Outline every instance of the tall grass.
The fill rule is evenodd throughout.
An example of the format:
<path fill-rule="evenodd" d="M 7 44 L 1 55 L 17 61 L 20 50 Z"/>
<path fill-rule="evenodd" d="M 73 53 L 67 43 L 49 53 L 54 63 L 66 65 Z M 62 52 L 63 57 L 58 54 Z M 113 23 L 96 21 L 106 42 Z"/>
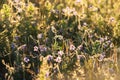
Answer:
<path fill-rule="evenodd" d="M 120 7 L 119 0 L 61 0 L 11 0 L 7 1 L 0 1 L 0 57 L 0 61 L 1 65 L 0 74 L 1 79 L 10 80 L 35 80 L 37 79 L 42 80 L 46 79 L 55 80 L 95 80 L 117 80 L 119 75 L 119 55 L 120 37 L 120 33 L 119 8 Z"/>

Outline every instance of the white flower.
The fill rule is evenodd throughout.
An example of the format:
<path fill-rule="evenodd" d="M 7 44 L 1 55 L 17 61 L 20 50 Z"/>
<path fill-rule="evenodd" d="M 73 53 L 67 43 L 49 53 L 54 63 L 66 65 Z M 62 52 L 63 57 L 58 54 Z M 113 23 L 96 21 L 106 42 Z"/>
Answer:
<path fill-rule="evenodd" d="M 81 2 L 81 0 L 77 0 L 74 2 L 79 3 Z"/>
<path fill-rule="evenodd" d="M 19 0 L 14 0 L 14 2 L 18 3 L 19 2 L 21 1 Z"/>
<path fill-rule="evenodd" d="M 63 51 L 58 51 L 58 55 L 62 56 L 64 53 Z"/>
<path fill-rule="evenodd" d="M 34 51 L 38 51 L 38 47 L 36 46 L 34 46 Z"/>
<path fill-rule="evenodd" d="M 77 14 L 77 10 L 76 12 L 75 8 L 71 8 L 67 7 L 66 8 L 62 10 L 66 16 L 78 15 Z"/>
<path fill-rule="evenodd" d="M 73 51 L 74 51 L 76 47 L 72 44 L 70 46 L 70 50 Z"/>
<path fill-rule="evenodd" d="M 29 58 L 25 57 L 24 60 L 24 62 L 28 63 L 30 61 Z"/>
<path fill-rule="evenodd" d="M 43 37 L 43 34 L 41 33 L 37 35 L 37 38 L 40 39 Z"/>
<path fill-rule="evenodd" d="M 43 45 L 39 45 L 39 48 L 41 52 L 43 52 L 47 51 L 47 47 L 46 47 Z"/>
<path fill-rule="evenodd" d="M 55 61 L 59 63 L 62 61 L 61 57 L 58 56 Z"/>

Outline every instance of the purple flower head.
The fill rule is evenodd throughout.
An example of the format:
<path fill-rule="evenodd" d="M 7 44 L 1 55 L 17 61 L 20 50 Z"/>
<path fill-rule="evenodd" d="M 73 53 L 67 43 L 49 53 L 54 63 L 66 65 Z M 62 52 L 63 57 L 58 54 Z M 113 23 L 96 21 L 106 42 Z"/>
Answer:
<path fill-rule="evenodd" d="M 39 48 L 41 52 L 43 52 L 47 51 L 47 47 L 46 47 L 43 45 L 39 45 Z"/>
<path fill-rule="evenodd" d="M 61 57 L 58 56 L 55 60 L 56 62 L 60 63 L 62 61 Z"/>
<path fill-rule="evenodd" d="M 87 26 L 87 23 L 85 22 L 84 21 L 83 26 Z"/>
<path fill-rule="evenodd" d="M 80 45 L 76 48 L 78 48 L 78 50 L 82 51 L 83 49 L 83 45 Z"/>
<path fill-rule="evenodd" d="M 109 40 L 108 39 L 107 44 L 110 44 L 112 42 Z"/>
<path fill-rule="evenodd" d="M 57 73 L 59 71 L 57 70 L 59 69 L 55 68 L 53 69 L 54 73 Z"/>
<path fill-rule="evenodd" d="M 109 46 L 107 44 L 103 44 L 103 48 L 107 48 Z"/>
<path fill-rule="evenodd" d="M 83 58 L 84 60 L 85 58 L 85 56 L 83 55 L 77 55 L 77 59 L 79 60 Z"/>
<path fill-rule="evenodd" d="M 41 33 L 37 35 L 37 38 L 40 39 L 43 37 L 43 34 Z"/>
<path fill-rule="evenodd" d="M 105 57 L 105 52 L 104 52 L 100 55 L 99 60 L 99 61 L 103 61 L 103 60 Z"/>
<path fill-rule="evenodd" d="M 77 0 L 74 2 L 79 3 L 81 2 L 81 0 Z"/>
<path fill-rule="evenodd" d="M 34 46 L 34 51 L 38 51 L 38 47 L 36 46 Z"/>
<path fill-rule="evenodd" d="M 49 77 L 50 73 L 48 72 L 46 72 L 45 77 Z"/>
<path fill-rule="evenodd" d="M 64 53 L 63 51 L 58 51 L 58 55 L 62 56 Z"/>
<path fill-rule="evenodd" d="M 13 42 L 11 45 L 12 50 L 13 49 L 15 49 L 15 44 Z"/>
<path fill-rule="evenodd" d="M 47 59 L 49 61 L 53 60 L 53 56 L 49 55 Z"/>
<path fill-rule="evenodd" d="M 21 1 L 19 0 L 14 0 L 14 2 L 18 3 L 19 2 Z"/>
<path fill-rule="evenodd" d="M 81 55 L 77 55 L 77 58 L 79 61 L 82 56 Z"/>
<path fill-rule="evenodd" d="M 13 37 L 17 40 L 19 39 L 19 36 L 17 36 Z"/>
<path fill-rule="evenodd" d="M 116 19 L 113 17 L 112 17 L 110 18 L 110 22 L 112 22 Z"/>
<path fill-rule="evenodd" d="M 100 38 L 100 43 L 102 43 L 106 40 L 104 38 Z"/>
<path fill-rule="evenodd" d="M 29 58 L 25 57 L 24 60 L 24 62 L 28 63 L 30 61 Z"/>
<path fill-rule="evenodd" d="M 74 51 L 76 47 L 72 44 L 70 46 L 70 51 Z"/>

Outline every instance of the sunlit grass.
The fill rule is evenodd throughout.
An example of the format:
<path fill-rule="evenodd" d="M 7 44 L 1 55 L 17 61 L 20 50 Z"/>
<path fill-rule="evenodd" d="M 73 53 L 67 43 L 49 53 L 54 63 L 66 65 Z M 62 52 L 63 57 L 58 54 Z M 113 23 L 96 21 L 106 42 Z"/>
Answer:
<path fill-rule="evenodd" d="M 120 4 L 120 0 L 5 0 L 0 2 L 0 77 L 6 80 L 64 80 L 119 80 L 120 72 L 120 48 L 119 50 L 120 44 Z"/>

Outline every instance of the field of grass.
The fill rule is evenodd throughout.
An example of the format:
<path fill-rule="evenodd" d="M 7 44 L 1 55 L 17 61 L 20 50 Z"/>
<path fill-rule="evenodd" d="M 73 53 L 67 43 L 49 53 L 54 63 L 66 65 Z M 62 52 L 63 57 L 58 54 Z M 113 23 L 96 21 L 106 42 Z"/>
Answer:
<path fill-rule="evenodd" d="M 120 80 L 119 75 L 120 77 L 120 12 L 120 0 L 1 0 L 0 3 L 0 80 Z"/>

